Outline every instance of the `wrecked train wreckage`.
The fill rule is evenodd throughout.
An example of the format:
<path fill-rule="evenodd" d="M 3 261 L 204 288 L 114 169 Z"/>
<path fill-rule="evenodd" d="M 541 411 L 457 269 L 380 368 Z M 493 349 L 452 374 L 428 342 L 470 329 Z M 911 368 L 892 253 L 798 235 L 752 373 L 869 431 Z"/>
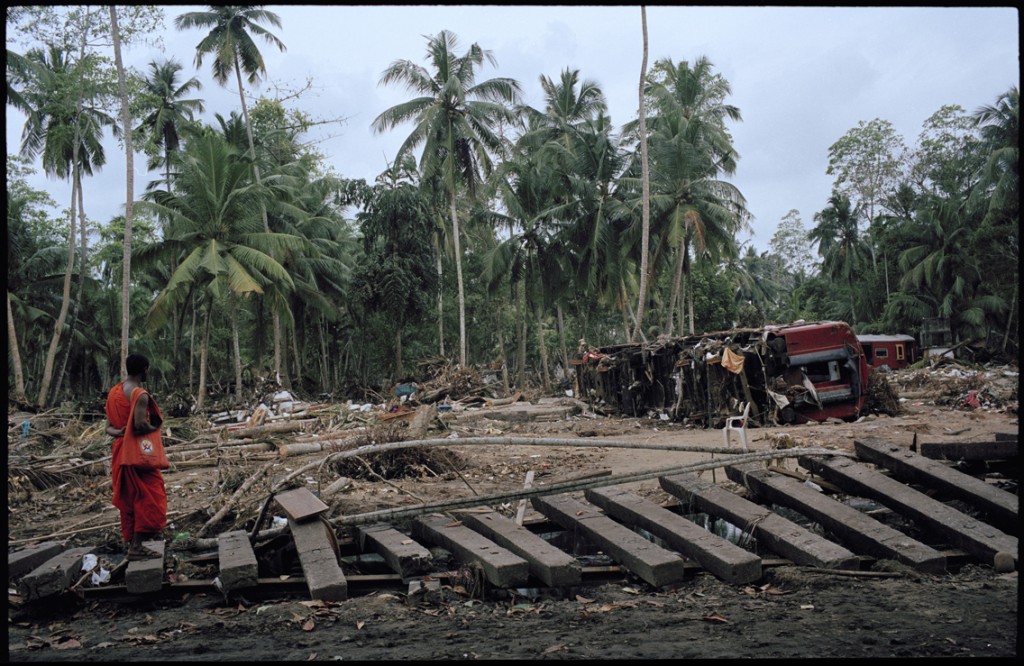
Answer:
<path fill-rule="evenodd" d="M 679 337 L 660 336 L 656 341 L 586 349 L 574 359 L 579 399 L 588 401 L 595 410 L 627 416 L 651 415 L 708 428 L 721 428 L 728 416 L 742 413 L 745 403 L 750 403 L 749 417 L 760 426 L 824 421 L 830 418 L 853 420 L 860 416 L 867 394 L 868 364 L 859 341 L 850 326 L 844 322 L 828 321 L 737 329 Z"/>

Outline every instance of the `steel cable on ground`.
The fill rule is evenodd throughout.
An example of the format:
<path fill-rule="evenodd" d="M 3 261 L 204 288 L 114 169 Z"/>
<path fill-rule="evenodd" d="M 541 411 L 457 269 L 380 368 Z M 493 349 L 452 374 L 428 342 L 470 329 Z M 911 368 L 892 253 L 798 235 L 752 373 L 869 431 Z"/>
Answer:
<path fill-rule="evenodd" d="M 854 458 L 853 454 L 823 448 L 806 447 L 762 452 L 732 453 L 728 459 L 708 461 L 609 476 L 599 478 L 556 483 L 549 486 L 515 490 L 386 509 L 345 516 L 340 516 L 330 521 L 334 526 L 349 525 L 358 525 L 383 521 L 406 519 L 433 512 L 444 512 L 456 509 L 484 506 L 533 497 L 538 497 L 613 485 L 636 482 L 679 473 L 696 472 L 739 464 L 808 455 L 839 456 Z M 369 449 L 386 450 L 411 446 L 438 445 L 444 443 L 451 444 L 451 440 L 421 440 L 369 446 L 330 455 L 335 460 L 368 453 Z M 521 438 L 476 438 L 474 444 L 508 444 L 510 439 L 515 439 L 517 444 L 525 443 Z M 552 447 L 553 440 L 539 440 Z M 318 461 L 302 469 L 307 469 L 322 463 Z M 458 443 L 471 443 L 464 440 Z M 610 446 L 606 443 L 600 446 Z"/>
<path fill-rule="evenodd" d="M 683 446 L 669 444 L 659 444 L 640 442 L 626 442 L 618 440 L 589 439 L 491 437 L 460 437 L 455 438 L 408 440 L 381 444 L 365 445 L 357 448 L 334 452 L 325 457 L 299 467 L 278 481 L 271 490 L 276 491 L 294 479 L 314 468 L 321 468 L 330 462 L 354 456 L 408 448 L 436 446 L 493 445 L 554 446 L 644 449 L 686 452 L 736 455 L 736 447 Z M 324 446 L 330 445 L 332 441 L 323 441 Z M 834 454 L 844 455 L 838 452 L 829 451 Z M 791 452 L 796 449 L 786 449 Z"/>

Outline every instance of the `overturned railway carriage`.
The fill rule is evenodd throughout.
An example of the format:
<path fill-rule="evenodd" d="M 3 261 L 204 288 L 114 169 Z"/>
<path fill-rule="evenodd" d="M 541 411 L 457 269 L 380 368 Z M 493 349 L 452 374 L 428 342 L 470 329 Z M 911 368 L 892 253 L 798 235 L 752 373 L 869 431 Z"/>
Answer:
<path fill-rule="evenodd" d="M 867 394 L 868 364 L 859 341 L 850 326 L 844 322 L 826 321 L 739 329 L 672 338 L 664 337 L 652 342 L 616 345 L 589 349 L 574 360 L 579 397 L 598 409 L 627 416 L 663 415 L 671 419 L 711 428 L 721 427 L 728 416 L 741 413 L 743 403 L 750 403 L 750 418 L 762 425 L 801 423 L 837 418 L 849 421 L 860 416 Z"/>

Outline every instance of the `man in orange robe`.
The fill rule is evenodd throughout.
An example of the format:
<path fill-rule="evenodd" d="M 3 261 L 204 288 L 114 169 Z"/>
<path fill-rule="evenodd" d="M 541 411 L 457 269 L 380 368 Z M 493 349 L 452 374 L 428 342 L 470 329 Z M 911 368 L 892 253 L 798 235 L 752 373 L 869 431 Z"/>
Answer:
<path fill-rule="evenodd" d="M 145 381 L 149 362 L 142 354 L 131 354 L 126 359 L 127 379 L 110 389 L 106 402 L 107 434 L 114 438 L 111 463 L 113 492 L 112 502 L 120 511 L 120 520 L 123 538 L 129 547 L 127 556 L 129 560 L 136 560 L 160 557 L 158 553 L 142 545 L 144 540 L 159 538 L 167 522 L 167 501 L 164 481 L 160 470 L 122 465 L 123 436 L 127 427 L 133 427 L 136 434 L 145 434 L 157 430 L 159 426 L 149 423 L 148 416 L 149 395 L 144 392 L 137 401 L 134 413 L 129 413 L 131 408 L 130 397 L 133 390 Z"/>

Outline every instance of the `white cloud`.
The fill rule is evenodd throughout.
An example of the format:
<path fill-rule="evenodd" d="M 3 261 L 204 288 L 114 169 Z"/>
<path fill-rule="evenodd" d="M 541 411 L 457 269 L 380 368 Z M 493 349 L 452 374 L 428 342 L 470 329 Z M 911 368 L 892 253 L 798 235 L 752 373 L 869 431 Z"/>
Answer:
<path fill-rule="evenodd" d="M 739 107 L 744 120 L 731 128 L 741 158 L 734 183 L 741 189 L 756 220 L 754 245 L 765 250 L 779 220 L 791 209 L 799 210 L 806 226 L 827 201 L 831 184 L 825 173 L 828 147 L 862 120 L 887 119 L 911 146 L 926 119 L 945 104 L 960 104 L 970 113 L 1019 83 L 1018 11 L 1008 7 L 724 7 L 648 6 L 649 67 L 660 57 L 691 61 L 705 55 L 733 87 L 729 102 Z M 297 104 L 316 118 L 345 118 L 344 123 L 318 129 L 319 147 L 338 174 L 371 180 L 384 169 L 405 136 L 401 130 L 374 136 L 369 125 L 380 112 L 408 97 L 401 87 L 378 87 L 379 77 L 388 65 L 401 58 L 425 65 L 426 37 L 446 28 L 457 35 L 463 50 L 474 42 L 494 53 L 499 67 L 485 66 L 480 77 L 512 77 L 522 83 L 526 103 L 541 107 L 540 74 L 556 79 L 564 68 L 580 69 L 581 78 L 595 80 L 606 93 L 613 122 L 619 127 L 635 115 L 642 50 L 639 6 L 570 6 L 436 5 L 370 6 L 267 6 L 281 17 L 283 27 L 271 29 L 288 47 L 284 54 L 260 43 L 270 79 L 250 93 L 273 95 L 273 85 L 297 87 L 312 77 L 313 87 Z M 202 81 L 208 121 L 239 108 L 233 83 L 225 90 L 211 80 L 208 61 L 199 72 L 193 68 L 194 48 L 202 36 L 201 30 L 175 31 L 173 18 L 200 7 L 167 6 L 166 50 Z M 112 142 L 106 167 L 86 190 L 86 210 L 92 218 L 104 223 L 123 207 L 123 160 Z M 8 108 L 7 132 L 8 152 L 16 151 L 24 118 Z M 139 68 L 162 54 L 143 48 L 127 51 L 126 60 Z M 58 202 L 67 200 L 68 185 L 39 178 Z"/>

